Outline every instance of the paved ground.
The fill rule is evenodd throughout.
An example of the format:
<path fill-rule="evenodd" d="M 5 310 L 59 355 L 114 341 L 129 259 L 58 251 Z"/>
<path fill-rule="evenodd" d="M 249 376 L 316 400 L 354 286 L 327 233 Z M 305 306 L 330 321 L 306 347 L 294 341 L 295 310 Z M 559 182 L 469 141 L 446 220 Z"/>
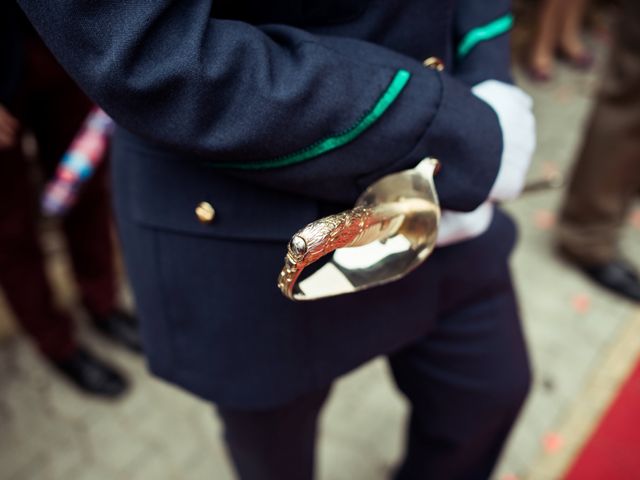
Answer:
<path fill-rule="evenodd" d="M 16 335 L 0 345 L 0 480 L 201 479 L 227 480 L 232 478 L 220 439 L 220 427 L 210 406 L 148 376 L 142 360 L 110 347 L 81 326 L 82 336 L 98 351 L 114 361 L 134 379 L 134 390 L 123 400 L 112 403 L 94 400 L 81 396 L 42 363 L 24 338 Z M 521 225 L 521 241 L 513 260 L 535 372 L 535 386 L 495 477 L 501 480 L 520 478 L 559 479 L 559 475 L 614 391 L 617 383 L 640 350 L 640 315 L 638 309 L 598 290 L 554 257 L 551 247 L 551 231 L 561 192 L 550 191 L 527 196 L 507 206 Z M 391 385 L 385 364 L 379 359 L 339 381 L 322 419 L 322 436 L 320 444 L 320 480 L 383 480 L 399 457 L 406 406 Z M 536 100 L 540 145 L 531 174 L 532 178 L 551 170 L 568 170 L 594 86 L 594 75 L 582 76 L 564 69 L 556 82 L 544 87 L 523 84 Z M 51 271 L 60 289 L 60 302 L 69 304 L 74 298 L 68 287 L 66 265 L 55 236 L 48 235 L 46 244 L 51 254 Z M 623 241 L 629 256 L 640 265 L 640 209 L 635 210 Z M 0 305 L 0 318 L 9 315 Z"/>

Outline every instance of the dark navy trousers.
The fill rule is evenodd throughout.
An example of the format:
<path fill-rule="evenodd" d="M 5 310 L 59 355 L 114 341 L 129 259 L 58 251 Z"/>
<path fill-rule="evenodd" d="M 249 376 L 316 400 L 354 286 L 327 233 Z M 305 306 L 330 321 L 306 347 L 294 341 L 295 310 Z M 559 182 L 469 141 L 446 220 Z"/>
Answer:
<path fill-rule="evenodd" d="M 444 274 L 438 322 L 429 333 L 414 343 L 388 356 L 396 384 L 409 401 L 411 408 L 407 431 L 405 457 L 396 474 L 396 480 L 485 480 L 489 478 L 509 432 L 526 397 L 531 377 L 514 293 L 507 264 L 497 267 L 480 282 L 474 282 L 475 273 L 470 271 L 465 279 L 459 275 L 473 249 L 462 244 L 439 251 L 452 267 Z M 219 407 L 218 412 L 225 425 L 225 439 L 239 478 L 243 480 L 305 480 L 313 478 L 317 418 L 329 391 L 328 386 L 275 409 L 252 411 Z"/>

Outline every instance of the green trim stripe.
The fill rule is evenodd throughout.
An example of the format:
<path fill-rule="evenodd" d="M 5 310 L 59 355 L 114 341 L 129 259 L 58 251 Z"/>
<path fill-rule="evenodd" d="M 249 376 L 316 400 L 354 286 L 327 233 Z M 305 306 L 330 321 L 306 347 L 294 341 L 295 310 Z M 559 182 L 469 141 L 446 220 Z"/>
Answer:
<path fill-rule="evenodd" d="M 248 170 L 270 169 L 287 166 L 311 159 L 343 146 L 353 141 L 378 120 L 395 101 L 409 81 L 411 74 L 405 70 L 398 70 L 388 87 L 370 111 L 365 114 L 358 122 L 340 134 L 322 139 L 298 151 L 269 160 L 246 163 L 207 163 L 211 166 L 221 168 L 230 168 Z"/>
<path fill-rule="evenodd" d="M 478 44 L 484 41 L 490 40 L 499 36 L 509 31 L 513 25 L 514 19 L 513 14 L 509 13 L 487 24 L 475 28 L 469 31 L 463 38 L 458 47 L 457 54 L 458 58 L 461 58 L 465 56 Z"/>

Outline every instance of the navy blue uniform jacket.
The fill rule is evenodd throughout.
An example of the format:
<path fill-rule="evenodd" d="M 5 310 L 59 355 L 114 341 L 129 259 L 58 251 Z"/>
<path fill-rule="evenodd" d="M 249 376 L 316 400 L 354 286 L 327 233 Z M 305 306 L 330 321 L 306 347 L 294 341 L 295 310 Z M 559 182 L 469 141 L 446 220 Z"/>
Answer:
<path fill-rule="evenodd" d="M 509 81 L 509 35 L 483 35 L 482 28 L 510 13 L 508 0 L 142 0 L 136 1 L 18 0 L 60 62 L 80 84 L 120 125 L 113 144 L 116 208 L 126 259 L 142 322 L 146 352 L 153 372 L 203 397 L 231 407 L 262 407 L 275 405 L 323 385 L 374 356 L 399 349 L 432 329 L 444 291 L 443 278 L 460 278 L 456 290 L 491 277 L 491 264 L 503 263 L 513 242 L 513 227 L 500 213 L 482 242 L 468 242 L 465 262 L 457 267 L 438 250 L 426 264 L 401 282 L 355 295 L 309 303 L 293 303 L 280 295 L 275 283 L 291 233 L 321 215 L 350 206 L 362 190 L 373 181 L 390 172 L 413 167 L 425 156 L 436 156 L 444 165 L 436 183 L 443 208 L 468 211 L 485 201 L 498 171 L 502 147 L 501 134 L 495 112 L 470 93 L 470 86 L 486 79 Z M 200 224 L 193 212 L 200 201 L 209 201 L 217 211 L 213 223 Z M 438 56 L 447 65 L 444 73 L 421 66 L 423 59 Z"/>

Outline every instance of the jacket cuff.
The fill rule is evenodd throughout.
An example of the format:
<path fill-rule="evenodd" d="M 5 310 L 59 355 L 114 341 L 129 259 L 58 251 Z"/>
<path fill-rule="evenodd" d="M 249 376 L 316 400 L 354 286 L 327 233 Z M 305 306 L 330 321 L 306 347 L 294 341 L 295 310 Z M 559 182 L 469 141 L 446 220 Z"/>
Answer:
<path fill-rule="evenodd" d="M 440 79 L 441 87 L 440 101 L 435 115 L 412 152 L 413 159 L 418 161 L 427 156 L 436 157 L 441 163 L 442 167 L 435 179 L 435 183 L 442 208 L 459 211 L 473 211 L 486 200 L 498 174 L 503 146 L 502 135 L 497 115 L 487 104 L 473 95 L 467 86 L 446 74 L 437 74 Z M 415 75 L 412 87 L 414 92 L 426 87 L 426 77 L 434 72 L 425 70 L 422 75 Z M 416 103 L 414 108 L 420 108 L 420 104 Z"/>

